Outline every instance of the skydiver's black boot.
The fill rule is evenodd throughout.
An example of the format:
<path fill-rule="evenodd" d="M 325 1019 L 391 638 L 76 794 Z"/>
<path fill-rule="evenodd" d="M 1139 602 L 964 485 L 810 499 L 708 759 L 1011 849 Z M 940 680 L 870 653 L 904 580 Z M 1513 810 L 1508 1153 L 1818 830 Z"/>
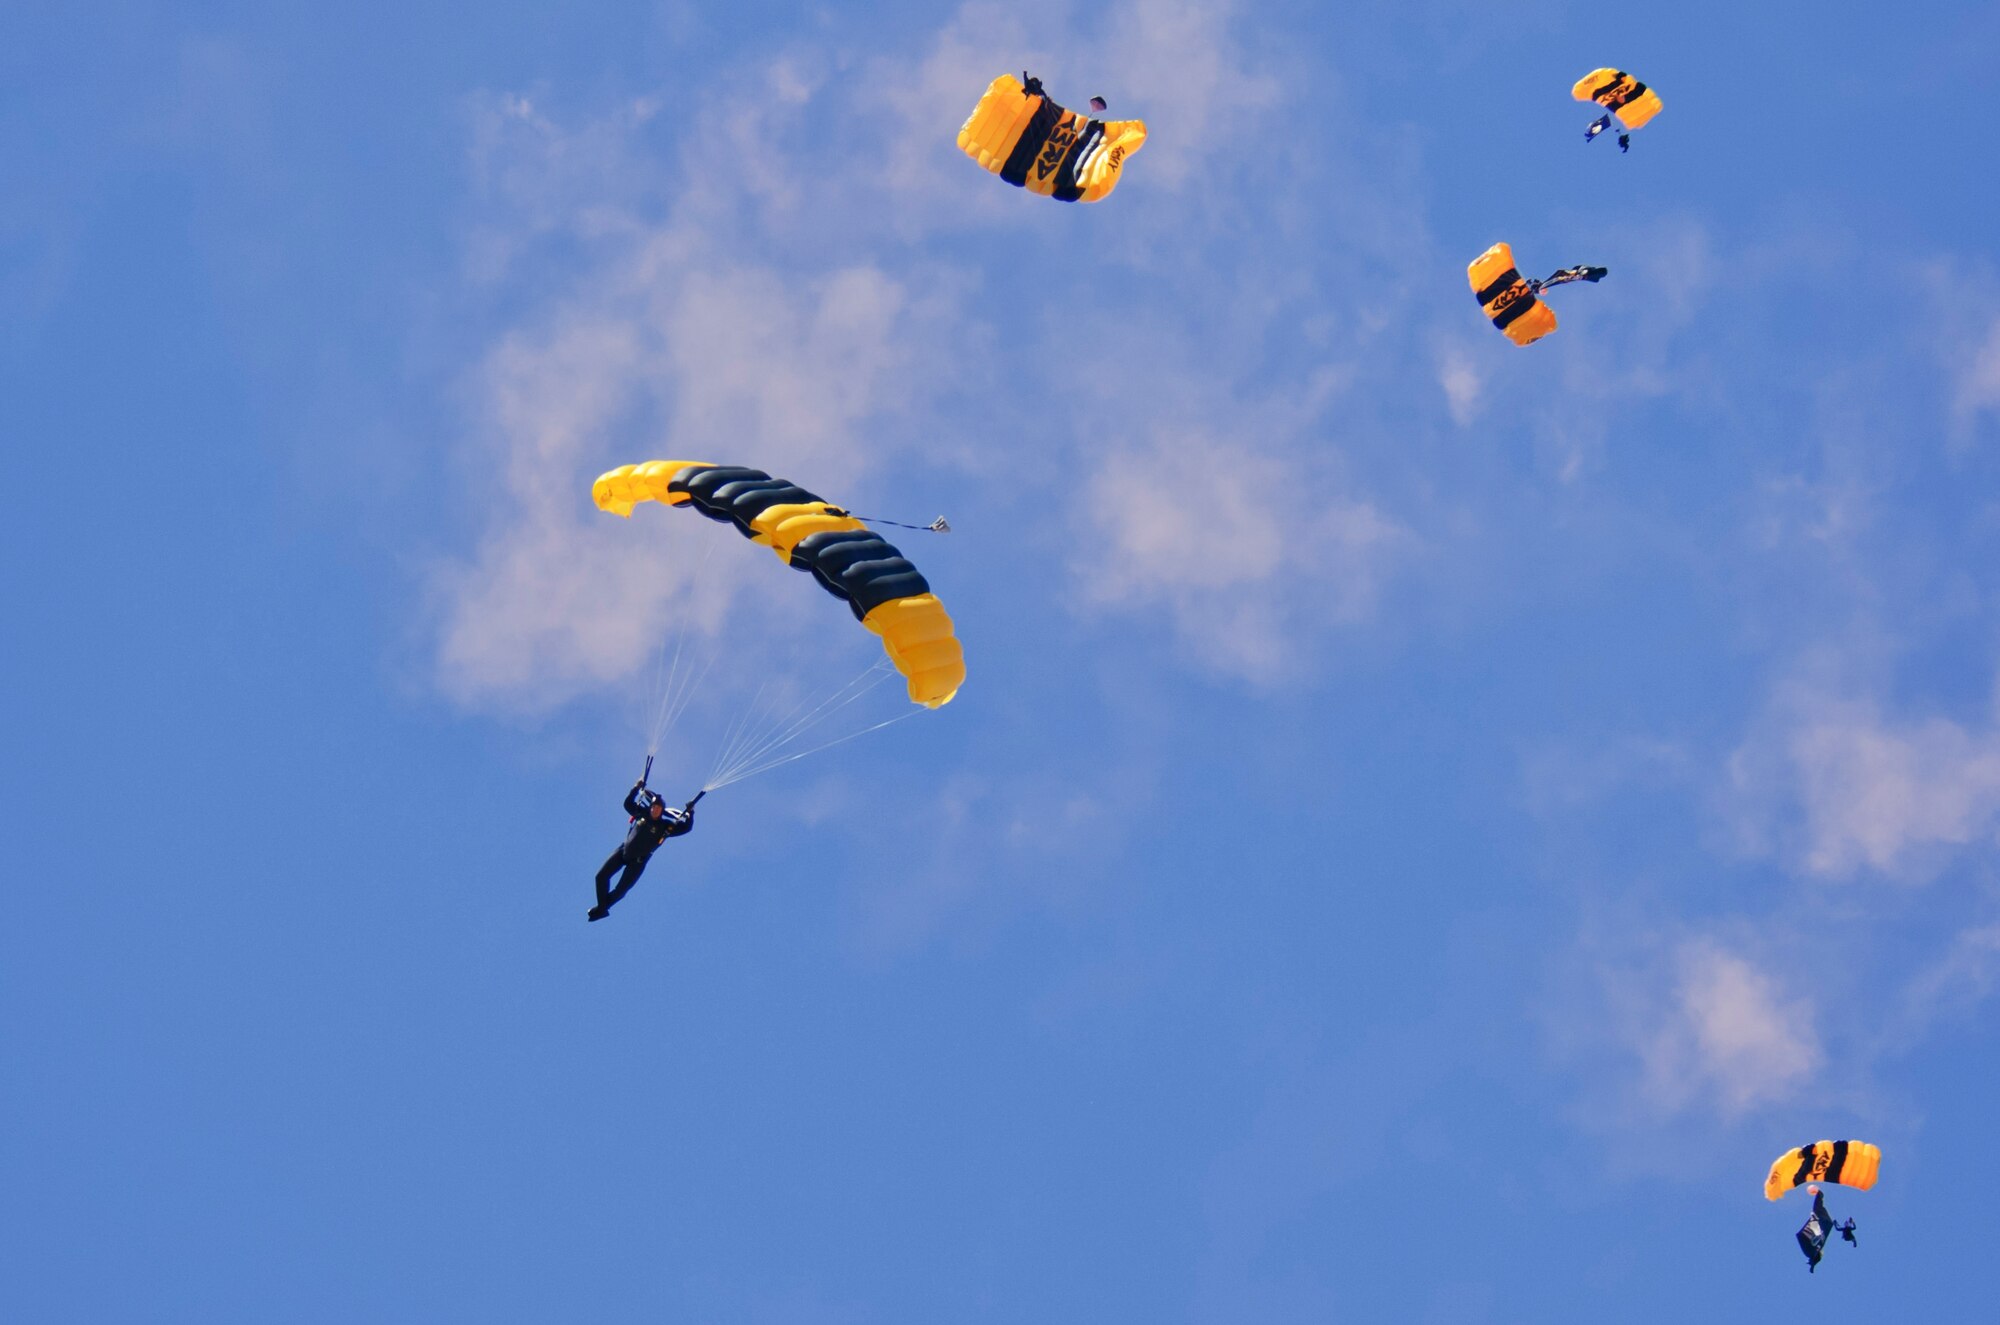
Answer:
<path fill-rule="evenodd" d="M 592 922 L 604 919 L 608 917 L 608 908 L 602 907 L 593 907 L 587 913 L 587 919 Z"/>

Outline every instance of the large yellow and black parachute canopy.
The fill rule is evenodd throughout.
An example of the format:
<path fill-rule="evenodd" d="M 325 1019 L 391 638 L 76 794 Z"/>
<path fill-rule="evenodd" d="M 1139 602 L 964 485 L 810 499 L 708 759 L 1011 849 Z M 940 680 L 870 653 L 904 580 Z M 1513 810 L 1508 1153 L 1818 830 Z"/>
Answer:
<path fill-rule="evenodd" d="M 1634 130 L 1643 127 L 1664 108 L 1657 92 L 1628 73 L 1610 68 L 1600 68 L 1589 73 L 1572 87 L 1574 100 L 1596 103 L 1613 112 L 1625 129 Z"/>
<path fill-rule="evenodd" d="M 1663 104 L 1657 92 L 1624 71 L 1600 67 L 1573 84 L 1572 95 L 1575 100 L 1594 103 L 1604 107 L 1608 113 L 1586 129 L 1586 141 L 1591 140 L 1608 127 L 1614 115 L 1624 131 L 1619 137 L 1621 149 L 1629 148 L 1629 133 L 1644 126 L 1662 110 Z"/>
<path fill-rule="evenodd" d="M 950 617 L 917 568 L 861 520 L 800 487 L 759 470 L 683 461 L 666 460 L 621 466 L 602 475 L 593 484 L 592 497 L 601 510 L 628 517 L 639 502 L 653 501 L 672 506 L 689 506 L 711 519 L 732 524 L 752 541 L 768 547 L 792 568 L 810 572 L 827 591 L 846 602 L 856 619 L 881 638 L 890 661 L 906 679 L 910 700 L 934 709 L 952 700 L 966 676 L 963 654 Z"/>
<path fill-rule="evenodd" d="M 1124 160 L 1145 144 L 1147 126 L 1140 120 L 1104 121 L 1064 109 L 1046 95 L 1039 80 L 1024 74 L 1022 80 L 1004 74 L 992 81 L 958 134 L 958 146 L 984 168 L 1009 183 L 1057 200 L 1095 202 L 1109 195 L 1117 185 Z"/>
<path fill-rule="evenodd" d="M 1493 245 L 1470 264 L 1468 270 L 1469 281 L 1482 309 L 1497 328 L 1518 345 L 1525 346 L 1553 332 L 1558 326 L 1553 310 L 1538 299 L 1528 280 L 1518 272 L 1510 245 L 1502 242 Z"/>
<path fill-rule="evenodd" d="M 1872 1189 L 1877 1179 L 1881 1155 L 1878 1146 L 1857 1140 L 1824 1140 L 1787 1151 L 1774 1161 L 1767 1175 L 1764 1191 L 1768 1200 L 1776 1201 L 1795 1188 L 1810 1181 L 1842 1185 L 1862 1190 Z"/>

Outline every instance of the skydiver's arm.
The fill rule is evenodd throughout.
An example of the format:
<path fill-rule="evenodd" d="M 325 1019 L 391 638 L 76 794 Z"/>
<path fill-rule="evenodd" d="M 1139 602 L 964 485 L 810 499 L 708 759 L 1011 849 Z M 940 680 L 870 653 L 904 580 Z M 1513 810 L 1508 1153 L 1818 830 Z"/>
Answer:
<path fill-rule="evenodd" d="M 647 817 L 650 794 L 644 787 L 644 783 L 636 784 L 625 799 L 623 807 L 629 816 L 635 818 L 643 818 Z"/>

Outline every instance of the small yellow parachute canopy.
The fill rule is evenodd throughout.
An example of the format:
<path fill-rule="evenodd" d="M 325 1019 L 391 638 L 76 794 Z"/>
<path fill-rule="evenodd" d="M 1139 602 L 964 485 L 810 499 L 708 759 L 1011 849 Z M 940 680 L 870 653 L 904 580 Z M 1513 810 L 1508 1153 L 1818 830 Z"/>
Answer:
<path fill-rule="evenodd" d="M 638 502 L 655 501 L 671 506 L 691 505 L 706 517 L 731 524 L 754 542 L 769 547 L 792 568 L 811 572 L 823 587 L 846 602 L 857 620 L 881 638 L 889 659 L 906 679 L 910 701 L 935 709 L 951 701 L 966 676 L 962 649 L 954 634 L 952 620 L 915 567 L 859 519 L 799 487 L 755 469 L 667 460 L 621 466 L 600 476 L 593 485 L 592 497 L 600 509 L 628 518 Z"/>
<path fill-rule="evenodd" d="M 1146 125 L 1140 120 L 1104 121 L 1066 110 L 1046 96 L 1038 79 L 1019 80 L 1004 74 L 992 81 L 958 134 L 958 146 L 984 168 L 1009 183 L 1058 200 L 1096 202 L 1109 195 L 1117 185 L 1123 162 L 1146 142 Z"/>
<path fill-rule="evenodd" d="M 1824 1182 L 1865 1190 L 1871 1189 L 1876 1183 L 1881 1155 L 1878 1147 L 1869 1143 L 1850 1140 L 1824 1140 L 1787 1151 L 1773 1162 L 1763 1189 L 1768 1200 L 1776 1201 L 1797 1186 L 1810 1182 Z"/>
<path fill-rule="evenodd" d="M 1557 320 L 1552 310 L 1538 298 L 1530 284 L 1517 270 L 1510 246 L 1504 242 L 1495 244 L 1468 265 L 1469 282 L 1483 310 L 1497 328 L 1518 345 L 1526 346 L 1556 330 Z"/>
<path fill-rule="evenodd" d="M 1614 113 L 1626 130 L 1635 130 L 1645 125 L 1662 110 L 1663 104 L 1657 92 L 1627 73 L 1612 68 L 1601 68 L 1588 74 L 1573 86 L 1572 95 L 1575 100 L 1599 104 Z"/>

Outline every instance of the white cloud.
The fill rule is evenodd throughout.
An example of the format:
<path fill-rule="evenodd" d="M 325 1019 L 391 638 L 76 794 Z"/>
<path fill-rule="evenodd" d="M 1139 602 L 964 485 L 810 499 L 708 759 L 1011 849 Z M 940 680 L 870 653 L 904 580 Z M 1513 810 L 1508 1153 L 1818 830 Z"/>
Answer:
<path fill-rule="evenodd" d="M 1085 494 L 1079 518 L 1094 521 L 1096 538 L 1087 545 L 1078 572 L 1088 604 L 1166 608 L 1181 638 L 1211 667 L 1267 684 L 1299 671 L 1300 625 L 1356 620 L 1371 608 L 1390 555 L 1406 535 L 1368 502 L 1343 497 L 1306 478 L 1297 466 L 1248 452 L 1239 444 L 1225 449 L 1204 433 L 1162 431 L 1146 444 L 1112 452 L 1102 460 Z"/>
<path fill-rule="evenodd" d="M 1962 425 L 1968 424 L 1981 413 L 2000 410 L 2000 319 L 1995 319 L 1987 329 L 1983 340 L 1960 368 L 1956 384 L 1954 405 L 1956 414 Z"/>
<path fill-rule="evenodd" d="M 1438 382 L 1445 395 L 1449 413 L 1454 423 L 1461 427 L 1467 427 L 1477 419 L 1483 398 L 1486 379 L 1478 363 L 1461 345 L 1454 343 L 1443 348 L 1438 354 L 1437 373 Z"/>
<path fill-rule="evenodd" d="M 1820 1062 L 1821 1052 L 1809 1004 L 1802 998 L 1787 996 L 1775 977 L 1756 968 L 1749 960 L 1704 940 L 1684 944 L 1677 955 L 1677 978 L 1664 1021 L 1641 1046 L 1649 1091 L 1666 1103 L 1707 1091 L 1727 1113 L 1785 1098 L 1804 1083 Z"/>
<path fill-rule="evenodd" d="M 2000 923 L 1969 927 L 1959 933 L 1941 957 L 1911 979 L 1904 989 L 1902 1034 L 1906 1040 L 1938 1019 L 1977 1005 L 1989 997 L 2000 978 Z"/>
<path fill-rule="evenodd" d="M 1731 755 L 1729 778 L 1747 813 L 1740 821 L 1755 841 L 1786 853 L 1800 869 L 1822 877 L 1846 877 L 1865 869 L 1892 875 L 1911 875 L 1933 864 L 1941 850 L 1991 838 L 2000 823 L 2000 730 L 1989 724 L 1974 728 L 1936 717 L 1907 721 L 1885 718 L 1876 702 L 1796 685 L 1783 692 L 1770 721 Z"/>
<path fill-rule="evenodd" d="M 1664 948 L 1625 940 L 1616 960 L 1600 965 L 1592 997 L 1566 999 L 1555 1011 L 1558 1029 L 1589 1062 L 1593 1120 L 1615 1131 L 1691 1114 L 1730 1117 L 1786 1101 L 1812 1080 L 1824 1057 L 1811 1003 L 1732 946 L 1710 935 L 1683 938 Z M 1630 1063 L 1636 1071 L 1607 1071 L 1606 1050 Z"/>
<path fill-rule="evenodd" d="M 1276 79 L 1254 70 L 1232 34 L 1236 5 L 1195 0 L 1129 0 L 1105 12 L 1102 46 L 1107 75 L 1118 81 L 1117 97 L 1147 108 L 1149 140 L 1145 150 L 1148 176 L 1158 187 L 1177 190 L 1187 187 L 1213 166 L 1218 153 L 1235 148 L 1249 135 L 1248 117 L 1271 107 L 1279 99 Z M 1079 89 L 1079 102 L 1092 93 Z M 1117 103 L 1108 114 L 1119 114 Z"/>

